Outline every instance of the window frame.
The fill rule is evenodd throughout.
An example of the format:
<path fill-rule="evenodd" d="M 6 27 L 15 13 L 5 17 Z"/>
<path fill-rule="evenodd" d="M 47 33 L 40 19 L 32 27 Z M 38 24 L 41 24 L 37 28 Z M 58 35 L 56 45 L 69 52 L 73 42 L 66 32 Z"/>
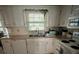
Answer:
<path fill-rule="evenodd" d="M 45 14 L 40 12 L 29 12 L 27 17 L 28 17 L 27 23 L 28 27 L 27 25 L 28 29 L 28 31 L 38 31 L 36 30 L 29 30 L 29 23 L 35 23 L 33 22 L 29 22 L 29 13 L 40 13 L 44 15 L 44 21 L 42 22 L 43 21 L 39 22 L 34 22 L 37 23 L 44 23 L 44 30 L 45 28 Z M 45 31 L 43 30 L 38 30 L 41 31 Z"/>

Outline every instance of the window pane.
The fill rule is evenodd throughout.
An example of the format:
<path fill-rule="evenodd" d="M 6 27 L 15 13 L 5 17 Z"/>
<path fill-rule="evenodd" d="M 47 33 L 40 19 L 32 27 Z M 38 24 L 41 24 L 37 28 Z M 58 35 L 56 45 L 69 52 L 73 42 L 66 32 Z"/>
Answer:
<path fill-rule="evenodd" d="M 44 14 L 38 13 L 30 13 L 29 16 L 29 22 L 43 22 L 44 20 Z"/>
<path fill-rule="evenodd" d="M 44 14 L 40 13 L 29 13 L 29 17 L 44 17 Z"/>
<path fill-rule="evenodd" d="M 44 18 L 44 14 L 40 14 L 40 17 L 43 18 Z"/>
<path fill-rule="evenodd" d="M 29 13 L 29 30 L 44 30 L 44 14 L 40 13 Z"/>
<path fill-rule="evenodd" d="M 34 17 L 34 15 L 35 14 L 31 13 L 30 12 L 29 17 Z"/>
<path fill-rule="evenodd" d="M 34 17 L 40 17 L 40 14 L 34 14 Z"/>
<path fill-rule="evenodd" d="M 0 28 L 0 31 L 3 31 L 3 28 Z"/>
<path fill-rule="evenodd" d="M 40 17 L 40 21 L 44 21 L 44 17 Z"/>
<path fill-rule="evenodd" d="M 44 23 L 29 23 L 29 30 L 44 30 Z"/>
<path fill-rule="evenodd" d="M 37 18 L 30 17 L 29 20 L 29 22 L 44 22 L 44 18 L 39 18 L 35 17 Z"/>
<path fill-rule="evenodd" d="M 29 17 L 29 22 L 33 22 L 34 21 L 34 17 Z"/>
<path fill-rule="evenodd" d="M 35 21 L 39 22 L 41 20 L 39 19 L 41 18 L 38 17 L 34 18 L 34 20 Z"/>

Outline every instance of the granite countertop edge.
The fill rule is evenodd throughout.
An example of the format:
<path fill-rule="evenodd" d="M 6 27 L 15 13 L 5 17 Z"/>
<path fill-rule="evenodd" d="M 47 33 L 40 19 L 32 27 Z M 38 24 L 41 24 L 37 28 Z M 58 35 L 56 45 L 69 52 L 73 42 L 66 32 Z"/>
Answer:
<path fill-rule="evenodd" d="M 13 38 L 20 39 L 25 38 L 26 39 L 37 38 L 56 38 L 56 36 L 50 37 L 41 37 L 43 36 L 37 37 L 30 37 L 27 35 L 10 35 L 9 37 L 5 37 L 7 36 L 0 38 L 1 39 L 15 39 Z"/>

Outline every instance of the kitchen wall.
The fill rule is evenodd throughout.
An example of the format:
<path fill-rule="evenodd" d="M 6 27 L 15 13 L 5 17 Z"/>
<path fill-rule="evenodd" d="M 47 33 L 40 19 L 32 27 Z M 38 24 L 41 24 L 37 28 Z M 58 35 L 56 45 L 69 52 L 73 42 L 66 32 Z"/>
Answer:
<path fill-rule="evenodd" d="M 26 27 L 25 29 L 24 22 L 25 18 L 24 17 L 24 9 L 32 9 L 30 8 L 41 9 L 39 8 L 44 9 L 48 9 L 48 13 L 47 18 L 48 18 L 47 23 L 47 29 L 49 27 L 58 26 L 59 25 L 59 21 L 60 7 L 58 6 L 46 6 L 42 5 L 44 6 L 40 5 L 42 6 L 38 5 L 34 6 L 33 4 L 33 6 L 29 5 L 21 5 L 17 6 L 1 6 L 2 8 L 2 13 L 4 17 L 6 27 L 8 28 L 9 32 L 9 34 L 14 35 L 18 34 L 16 35 L 20 34 L 18 35 L 22 34 L 20 35 L 24 34 L 28 34 L 26 30 L 28 29 Z"/>

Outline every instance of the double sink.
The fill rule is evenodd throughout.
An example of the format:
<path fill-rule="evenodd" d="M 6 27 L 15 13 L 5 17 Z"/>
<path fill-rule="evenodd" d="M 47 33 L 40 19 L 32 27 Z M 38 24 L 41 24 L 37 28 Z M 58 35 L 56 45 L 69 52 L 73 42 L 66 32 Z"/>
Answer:
<path fill-rule="evenodd" d="M 29 35 L 29 37 L 45 37 L 45 35 Z"/>

